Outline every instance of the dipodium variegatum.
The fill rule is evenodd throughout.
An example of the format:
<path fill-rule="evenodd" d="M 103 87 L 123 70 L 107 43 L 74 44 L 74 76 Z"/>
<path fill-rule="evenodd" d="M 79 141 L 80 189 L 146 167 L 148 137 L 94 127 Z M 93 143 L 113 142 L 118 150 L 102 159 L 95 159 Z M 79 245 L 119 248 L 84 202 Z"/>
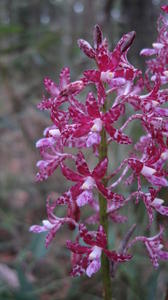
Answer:
<path fill-rule="evenodd" d="M 94 43 L 93 47 L 86 41 L 81 38 L 78 42 L 79 47 L 88 58 L 95 61 L 95 69 L 85 70 L 81 78 L 76 81 L 70 82 L 70 69 L 66 67 L 61 70 L 59 85 L 47 78 L 43 81 L 50 98 L 44 98 L 38 106 L 40 110 L 49 110 L 52 123 L 44 132 L 44 137 L 36 143 L 42 158 L 37 164 L 38 169 L 37 180 L 46 180 L 59 167 L 65 179 L 72 182 L 71 187 L 57 198 L 50 195 L 47 200 L 47 219 L 42 221 L 42 225 L 31 226 L 30 231 L 37 233 L 47 231 L 46 242 L 46 248 L 51 243 L 60 227 L 67 223 L 69 230 L 75 229 L 76 235 L 75 240 L 67 240 L 66 247 L 71 253 L 72 270 L 70 275 L 77 276 L 85 274 L 90 277 L 101 268 L 104 293 L 104 299 L 111 300 L 110 265 L 114 267 L 119 263 L 124 263 L 133 258 L 134 254 L 134 244 L 140 242 L 146 247 L 146 251 L 155 269 L 159 266 L 159 260 L 168 260 L 168 252 L 163 250 L 163 226 L 159 227 L 155 236 L 133 236 L 134 224 L 126 234 L 119 249 L 108 249 L 108 222 L 123 223 L 127 221 L 126 217 L 119 214 L 120 209 L 129 203 L 137 204 L 143 202 L 150 221 L 146 226 L 151 226 L 155 213 L 168 216 L 168 207 L 164 206 L 164 200 L 158 197 L 158 193 L 164 188 L 168 186 L 166 164 L 168 157 L 168 109 L 164 104 L 168 102 L 168 37 L 168 18 L 162 14 L 158 20 L 158 37 L 151 49 L 143 49 L 140 54 L 148 57 L 145 76 L 128 61 L 127 53 L 135 37 L 135 31 L 124 35 L 117 44 L 113 51 L 109 50 L 107 41 L 103 36 L 99 25 L 95 26 L 93 36 Z M 117 147 L 127 147 L 132 144 L 131 153 L 127 152 L 126 156 L 112 173 L 108 172 L 112 157 L 108 150 L 111 143 L 117 143 Z M 124 133 L 130 123 L 136 120 L 142 128 L 143 135 L 139 137 L 138 142 L 134 143 L 132 138 Z M 98 161 L 93 169 L 87 163 L 84 153 L 89 148 Z M 127 186 L 127 196 L 117 192 L 119 184 L 132 185 L 133 192 Z M 89 206 L 91 215 L 85 219 L 80 217 L 83 206 Z M 62 218 L 56 215 L 58 206 L 65 206 L 66 214 Z M 162 9 L 164 14 L 168 14 L 168 6 L 164 5 Z M 76 169 L 68 167 L 69 161 L 75 163 Z M 126 109 L 131 107 L 132 115 L 125 114 Z M 85 98 L 84 89 L 90 90 Z"/>

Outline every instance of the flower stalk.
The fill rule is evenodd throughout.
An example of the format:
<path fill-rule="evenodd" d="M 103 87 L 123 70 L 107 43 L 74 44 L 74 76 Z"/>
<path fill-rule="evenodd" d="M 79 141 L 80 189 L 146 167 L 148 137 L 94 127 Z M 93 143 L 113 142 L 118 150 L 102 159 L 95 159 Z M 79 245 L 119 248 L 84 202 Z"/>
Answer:
<path fill-rule="evenodd" d="M 101 267 L 103 286 L 103 292 L 104 300 L 110 300 L 112 296 L 111 286 L 110 269 L 109 261 L 107 257 L 103 251 L 101 258 Z M 103 227 L 106 234 L 108 241 L 108 223 L 107 206 L 107 202 L 104 196 L 100 193 L 99 194 L 99 209 L 100 219 L 100 223 Z M 108 155 L 108 149 L 106 133 L 106 132 L 103 126 L 101 133 L 101 141 L 99 147 L 99 161 L 106 158 Z M 102 179 L 104 186 L 107 186 L 108 180 L 109 179 L 104 178 Z M 102 110 L 104 114 L 106 111 L 106 103 L 105 103 Z"/>

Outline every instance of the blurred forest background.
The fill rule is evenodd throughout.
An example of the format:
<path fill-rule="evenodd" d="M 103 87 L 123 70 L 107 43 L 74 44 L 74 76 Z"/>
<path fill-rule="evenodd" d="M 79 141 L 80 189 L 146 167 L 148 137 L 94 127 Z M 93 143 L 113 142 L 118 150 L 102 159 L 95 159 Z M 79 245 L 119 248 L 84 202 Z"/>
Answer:
<path fill-rule="evenodd" d="M 36 106 L 40 101 L 44 92 L 43 79 L 46 75 L 57 81 L 61 67 L 70 66 L 73 81 L 88 67 L 90 62 L 80 51 L 75 40 L 79 38 L 84 38 L 91 42 L 93 26 L 97 23 L 102 26 L 104 34 L 109 39 L 112 48 L 123 33 L 134 30 L 138 33 L 129 55 L 129 59 L 135 66 L 144 69 L 144 58 L 138 56 L 142 48 L 151 46 L 157 35 L 156 28 L 156 20 L 160 13 L 160 5 L 167 3 L 157 0 L 47 0 L 0 0 L 0 105 L 0 132 L 1 136 L 0 159 L 0 199 L 1 203 L 0 210 L 0 300 L 10 299 L 21 300 L 64 300 L 101 300 L 101 294 L 100 273 L 91 279 L 85 277 L 73 279 L 69 278 L 70 263 L 68 251 L 63 246 L 67 237 L 67 232 L 65 228 L 58 233 L 52 246 L 47 252 L 44 246 L 45 235 L 35 235 L 28 232 L 30 225 L 39 223 L 41 219 L 46 219 L 45 204 L 46 196 L 52 191 L 60 193 L 66 190 L 66 183 L 60 178 L 59 171 L 46 182 L 42 183 L 35 183 L 36 164 L 39 154 L 35 147 L 35 141 L 42 137 L 42 131 L 50 122 L 48 114 L 37 110 Z M 168 300 L 168 273 L 164 264 L 155 272 L 142 248 L 137 248 L 136 254 L 133 261 L 120 267 L 116 278 L 112 280 L 114 296 L 115 300 Z M 146 229 L 147 219 L 144 215 L 144 206 L 127 207 L 130 225 L 137 219 L 142 228 Z M 120 226 L 111 233 L 111 241 L 116 234 L 118 239 L 124 234 L 124 225 Z M 162 221 L 167 225 L 167 220 Z"/>

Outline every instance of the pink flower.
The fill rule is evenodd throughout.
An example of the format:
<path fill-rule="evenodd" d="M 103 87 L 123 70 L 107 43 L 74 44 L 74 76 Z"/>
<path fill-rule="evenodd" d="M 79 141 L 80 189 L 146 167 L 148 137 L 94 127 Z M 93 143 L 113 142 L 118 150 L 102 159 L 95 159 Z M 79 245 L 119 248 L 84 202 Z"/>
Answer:
<path fill-rule="evenodd" d="M 82 39 L 78 40 L 78 44 L 81 50 L 90 58 L 96 59 L 95 60 L 99 70 L 98 71 L 92 70 L 85 71 L 84 74 L 88 81 L 88 82 L 95 83 L 97 88 L 98 96 L 98 100 L 99 104 L 103 104 L 106 96 L 105 90 L 103 84 L 104 81 L 109 84 L 111 88 L 116 89 L 121 86 L 126 84 L 126 80 L 132 80 L 139 74 L 140 74 L 138 70 L 133 67 L 128 61 L 126 56 L 127 52 L 133 41 L 135 37 L 135 32 L 133 31 L 126 34 L 122 37 L 113 51 L 111 53 L 108 49 L 108 44 L 106 40 L 107 39 L 103 39 L 102 31 L 97 24 L 94 31 L 94 48 L 92 48 L 90 44 Z"/>
<path fill-rule="evenodd" d="M 114 128 L 112 125 L 124 113 L 125 109 L 124 105 L 122 104 L 117 105 L 111 108 L 108 112 L 103 114 L 99 111 L 99 107 L 95 98 L 92 93 L 89 93 L 86 100 L 86 108 L 78 109 L 78 107 L 70 106 L 70 115 L 73 121 L 73 125 L 66 125 L 64 130 L 62 134 L 68 138 L 69 137 L 78 138 L 84 136 L 86 137 L 86 146 L 89 147 L 94 145 L 98 145 L 100 142 L 101 136 L 100 138 L 100 133 L 103 127 L 104 126 L 111 138 L 113 140 L 121 144 L 131 144 L 131 139 L 124 134 L 119 130 Z"/>
<path fill-rule="evenodd" d="M 157 195 L 159 190 L 160 189 L 156 190 L 152 188 L 149 188 L 149 193 L 146 193 L 142 195 L 144 201 L 149 217 L 150 225 L 152 224 L 153 218 L 153 210 L 154 210 L 162 215 L 168 216 L 168 208 L 167 206 L 163 206 L 164 200 L 157 197 Z"/>
<path fill-rule="evenodd" d="M 125 63 L 125 67 L 130 67 L 124 56 L 124 58 L 121 56 L 124 55 L 131 45 L 135 37 L 135 32 L 133 31 L 129 33 L 124 35 L 120 40 L 114 50 L 111 53 L 108 49 L 108 44 L 106 40 L 107 39 L 103 39 L 102 31 L 98 25 L 95 26 L 94 35 L 94 49 L 91 47 L 89 43 L 82 39 L 78 40 L 78 44 L 81 50 L 88 56 L 95 59 L 98 66 L 99 70 L 103 72 L 107 71 L 110 72 L 114 71 L 119 64 L 122 60 L 122 58 Z"/>
<path fill-rule="evenodd" d="M 82 246 L 77 242 L 72 242 L 68 240 L 67 243 L 67 248 L 71 251 L 76 254 L 78 254 L 78 260 L 73 264 L 71 274 L 73 276 L 79 276 L 84 273 L 89 277 L 90 277 L 100 269 L 101 264 L 100 260 L 102 252 L 104 252 L 110 260 L 112 260 L 116 262 L 123 262 L 128 261 L 132 257 L 129 255 L 118 254 L 114 251 L 110 251 L 106 249 L 107 247 L 107 242 L 106 235 L 104 231 L 102 226 L 100 226 L 97 232 L 89 232 L 83 224 L 81 224 L 79 228 L 80 236 L 83 240 L 88 246 Z"/>
<path fill-rule="evenodd" d="M 46 99 L 44 98 L 43 100 L 38 106 L 39 109 L 52 109 L 53 105 L 57 107 L 61 105 L 64 102 L 68 100 L 68 96 L 75 95 L 77 95 L 83 89 L 85 84 L 83 80 L 78 80 L 74 82 L 70 83 L 70 73 L 69 68 L 65 67 L 66 68 L 63 68 L 60 74 L 60 81 L 59 85 L 58 85 L 51 80 L 52 79 L 46 78 L 44 79 L 44 83 L 46 91 L 50 94 L 50 98 Z"/>
<path fill-rule="evenodd" d="M 128 163 L 130 167 L 131 167 L 135 174 L 139 176 L 141 174 L 151 183 L 154 185 L 159 186 L 168 186 L 168 181 L 162 175 L 158 174 L 157 175 L 157 170 L 152 167 L 150 167 L 144 163 L 135 158 L 130 158 L 129 160 L 128 158 Z"/>
<path fill-rule="evenodd" d="M 68 225 L 72 226 L 72 225 L 76 227 L 77 225 L 76 221 L 71 217 L 65 217 L 61 218 L 54 215 L 53 213 L 53 209 L 55 206 L 55 203 L 54 205 L 54 206 L 50 206 L 49 201 L 50 198 L 48 198 L 47 203 L 47 208 L 48 220 L 43 220 L 42 223 L 43 224 L 42 226 L 38 225 L 34 225 L 30 227 L 29 231 L 31 232 L 38 233 L 44 232 L 48 232 L 46 238 L 45 242 L 47 249 L 50 244 L 55 236 L 57 232 L 63 224 L 67 223 Z M 57 205 L 58 203 L 58 202 L 56 203 Z"/>
<path fill-rule="evenodd" d="M 164 12 L 168 13 L 168 5 L 165 5 L 161 6 L 161 8 Z"/>
<path fill-rule="evenodd" d="M 148 253 L 152 263 L 155 268 L 158 268 L 159 264 L 159 260 L 168 260 L 168 252 L 162 250 L 163 246 L 162 241 L 163 229 L 161 226 L 160 231 L 157 235 L 156 235 L 150 238 L 148 238 L 144 236 L 139 236 L 132 240 L 128 246 L 129 249 L 135 242 L 140 241 L 144 243 L 146 247 Z"/>
<path fill-rule="evenodd" d="M 147 76 L 146 84 L 149 88 L 149 79 L 150 77 L 152 81 L 156 81 L 158 77 L 163 85 L 164 84 L 168 82 L 167 61 L 168 50 L 167 45 L 168 45 L 167 38 L 168 35 L 167 32 L 168 25 L 167 20 L 164 16 L 160 16 L 160 17 L 158 21 L 158 37 L 156 42 L 152 44 L 153 48 L 149 49 L 144 49 L 141 51 L 141 55 L 149 56 L 154 55 L 155 55 L 155 57 L 147 61 L 147 65 L 146 76 Z M 167 12 L 167 5 L 165 5 L 161 7 L 163 11 Z"/>
<path fill-rule="evenodd" d="M 61 164 L 62 173 L 67 179 L 78 183 L 74 186 L 75 192 L 75 197 L 74 199 L 79 207 L 83 206 L 87 204 L 93 200 L 93 196 L 92 191 L 94 187 L 98 187 L 96 188 L 108 199 L 118 199 L 123 198 L 122 196 L 112 192 L 106 188 L 104 186 L 101 181 L 101 179 L 105 176 L 107 169 L 108 160 L 106 158 L 99 163 L 98 164 L 94 169 L 93 172 L 89 171 L 87 164 L 83 155 L 80 151 L 77 156 L 76 165 L 77 170 L 79 173 L 74 172 L 62 163 Z"/>
<path fill-rule="evenodd" d="M 44 133 L 47 137 L 43 138 L 36 142 L 36 146 L 40 151 L 41 157 L 44 159 L 37 162 L 37 166 L 39 170 L 39 171 L 36 176 L 36 178 L 39 182 L 46 179 L 53 174 L 53 173 L 61 163 L 62 162 L 67 158 L 69 158 L 73 159 L 73 155 L 66 153 L 63 152 L 64 145 L 65 143 L 62 138 L 61 135 L 60 131 L 56 126 L 52 126 L 52 127 L 46 129 Z"/>

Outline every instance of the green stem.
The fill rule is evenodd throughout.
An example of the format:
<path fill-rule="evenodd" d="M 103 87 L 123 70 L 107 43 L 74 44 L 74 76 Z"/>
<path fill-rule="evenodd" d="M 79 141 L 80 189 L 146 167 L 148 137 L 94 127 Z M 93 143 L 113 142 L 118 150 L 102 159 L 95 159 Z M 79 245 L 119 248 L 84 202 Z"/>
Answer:
<path fill-rule="evenodd" d="M 102 253 L 101 260 L 101 267 L 103 286 L 103 292 L 104 300 L 111 300 L 112 295 L 111 288 L 110 270 L 109 261 L 107 257 L 104 253 Z M 99 198 L 100 218 L 100 223 L 103 227 L 106 233 L 108 240 L 108 226 L 107 207 L 107 202 L 106 198 L 99 193 Z M 104 128 L 103 128 L 101 132 L 101 142 L 99 148 L 99 161 L 100 161 L 106 157 L 107 157 L 107 143 L 106 132 Z M 104 179 L 102 180 L 104 185 L 107 186 L 107 181 L 108 180 Z M 102 112 L 106 112 L 106 107 L 104 104 Z"/>

